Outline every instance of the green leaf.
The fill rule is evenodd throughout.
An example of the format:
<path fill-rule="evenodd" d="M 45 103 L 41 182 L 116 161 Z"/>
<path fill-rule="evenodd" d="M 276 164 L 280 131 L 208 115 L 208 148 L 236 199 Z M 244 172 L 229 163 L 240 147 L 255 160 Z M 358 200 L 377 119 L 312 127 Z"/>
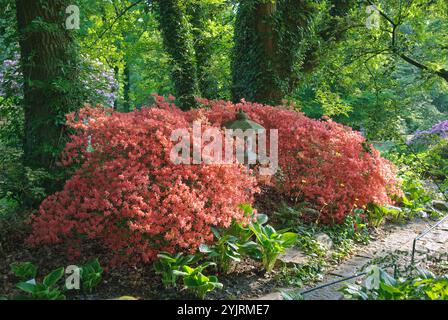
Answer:
<path fill-rule="evenodd" d="M 64 273 L 64 268 L 62 267 L 59 268 L 53 271 L 44 278 L 43 283 L 46 287 L 50 287 L 56 284 L 58 280 L 59 280 L 63 277 Z"/>
<path fill-rule="evenodd" d="M 36 289 L 36 285 L 29 283 L 25 282 L 21 282 L 17 284 L 16 287 L 28 293 L 32 294 L 34 293 Z"/>
<path fill-rule="evenodd" d="M 256 222 L 261 225 L 266 224 L 268 220 L 268 216 L 265 214 L 258 213 L 256 216 Z"/>
<path fill-rule="evenodd" d="M 35 278 L 37 273 L 37 268 L 35 265 L 30 262 L 26 262 L 22 263 L 15 263 L 11 264 L 11 270 L 15 275 L 23 280 L 27 280 Z"/>
<path fill-rule="evenodd" d="M 201 244 L 199 247 L 199 251 L 202 253 L 211 253 L 212 251 L 210 247 L 204 244 Z"/>
<path fill-rule="evenodd" d="M 283 242 L 283 246 L 285 247 L 289 247 L 294 245 L 297 241 L 298 236 L 296 233 L 288 232 L 283 234 L 282 234 L 281 238 Z"/>

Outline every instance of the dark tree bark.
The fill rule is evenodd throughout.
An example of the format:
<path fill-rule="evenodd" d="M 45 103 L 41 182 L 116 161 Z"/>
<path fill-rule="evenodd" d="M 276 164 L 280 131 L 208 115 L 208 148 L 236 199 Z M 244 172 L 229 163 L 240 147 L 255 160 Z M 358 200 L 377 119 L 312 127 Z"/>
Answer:
<path fill-rule="evenodd" d="M 180 106 L 184 111 L 196 106 L 195 97 L 197 93 L 197 79 L 193 45 L 192 46 L 191 36 L 188 30 L 188 22 L 185 16 L 181 0 L 158 0 L 160 28 L 162 33 L 164 45 L 172 61 L 172 78 L 174 85 L 176 97 L 179 101 Z"/>
<path fill-rule="evenodd" d="M 324 23 L 319 30 L 318 35 L 321 41 L 321 44 L 330 45 L 331 43 L 335 43 L 341 40 L 348 29 L 351 22 L 346 19 L 347 16 L 351 8 L 355 5 L 356 1 L 352 0 L 331 0 L 331 6 L 328 19 Z M 310 73 L 319 65 L 319 43 L 312 43 L 311 45 L 305 53 L 304 58 L 303 71 Z"/>
<path fill-rule="evenodd" d="M 276 3 L 270 1 L 252 0 L 240 2 L 237 15 L 235 29 L 235 44 L 232 65 L 232 92 L 233 100 L 236 102 L 243 98 L 252 101 L 266 103 L 278 103 L 281 97 L 281 91 L 279 84 L 276 80 L 276 74 L 274 70 L 275 60 L 274 36 L 273 32 L 274 24 L 274 15 L 276 11 Z"/>
<path fill-rule="evenodd" d="M 207 14 L 212 14 L 207 11 L 204 4 L 198 3 L 194 3 L 189 6 L 188 11 L 191 18 L 193 42 L 194 52 L 195 50 L 196 67 L 198 86 L 201 97 L 209 99 L 213 99 L 217 97 L 217 90 L 216 83 L 209 71 L 212 61 L 211 43 L 207 42 L 204 36 L 204 32 L 206 27 L 205 22 L 207 18 Z"/>
<path fill-rule="evenodd" d="M 235 29 L 235 43 L 232 66 L 233 85 L 232 90 L 233 100 L 238 101 L 243 98 L 252 101 L 273 104 L 278 104 L 294 87 L 297 82 L 297 74 L 295 70 L 295 65 L 304 32 L 311 14 L 312 9 L 306 0 L 248 0 L 240 3 L 238 10 Z"/>
<path fill-rule="evenodd" d="M 129 112 L 131 107 L 130 100 L 131 80 L 131 72 L 129 64 L 127 60 L 128 59 L 125 59 L 124 64 L 124 79 L 123 98 L 124 98 L 123 109 L 124 112 Z"/>
<path fill-rule="evenodd" d="M 39 168 L 52 169 L 65 141 L 65 133 L 64 128 L 65 114 L 80 107 L 77 77 L 78 69 L 76 49 L 74 44 L 73 31 L 65 29 L 66 9 L 73 1 L 67 0 L 54 0 L 50 1 L 34 0 L 16 0 L 16 13 L 20 38 L 21 62 L 24 79 L 24 103 L 25 125 L 24 150 L 24 165 L 33 168 Z"/>

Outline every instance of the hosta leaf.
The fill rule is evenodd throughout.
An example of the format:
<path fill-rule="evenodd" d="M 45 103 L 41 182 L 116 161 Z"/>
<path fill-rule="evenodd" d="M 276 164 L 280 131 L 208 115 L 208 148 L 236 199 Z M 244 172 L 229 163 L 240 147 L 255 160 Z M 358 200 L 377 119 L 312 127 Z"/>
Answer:
<path fill-rule="evenodd" d="M 64 268 L 62 267 L 53 271 L 44 278 L 43 283 L 45 286 L 50 287 L 56 284 L 58 280 L 62 278 L 64 274 Z"/>
<path fill-rule="evenodd" d="M 34 293 L 36 286 L 33 284 L 28 283 L 24 282 L 19 282 L 16 287 L 28 293 Z"/>

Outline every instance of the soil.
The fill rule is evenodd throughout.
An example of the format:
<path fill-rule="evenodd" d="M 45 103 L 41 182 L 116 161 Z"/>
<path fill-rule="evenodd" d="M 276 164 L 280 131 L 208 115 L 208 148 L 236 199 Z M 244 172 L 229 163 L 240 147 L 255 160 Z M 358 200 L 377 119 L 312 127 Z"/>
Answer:
<path fill-rule="evenodd" d="M 68 266 L 75 263 L 67 259 L 66 248 L 61 245 L 48 247 L 32 248 L 25 245 L 24 241 L 30 232 L 25 217 L 30 215 L 24 212 L 23 216 L 17 216 L 14 220 L 0 219 L 0 229 L 2 233 L 0 237 L 0 295 L 11 299 L 20 292 L 15 286 L 19 280 L 10 271 L 10 264 L 14 262 L 21 262 L 30 261 L 38 267 L 38 275 L 42 276 L 61 266 Z M 92 294 L 84 294 L 79 291 L 69 291 L 66 295 L 68 299 L 115 299 L 121 296 L 130 296 L 140 299 L 195 299 L 187 291 L 175 289 L 164 289 L 159 276 L 154 273 L 151 265 L 143 265 L 131 266 L 123 265 L 104 272 L 103 279 Z M 268 293 L 276 292 L 282 285 L 277 279 L 277 275 L 275 271 L 269 274 L 263 272 L 260 263 L 252 260 L 247 259 L 234 266 L 231 275 L 217 274 L 220 281 L 224 286 L 223 290 L 217 290 L 207 295 L 207 299 L 255 299 L 265 297 Z M 395 249 L 402 238 L 407 242 L 431 223 L 422 221 L 403 226 L 386 225 L 384 228 L 378 229 L 374 236 L 376 238 L 367 246 L 359 246 L 356 251 L 369 253 L 383 249 Z M 102 266 L 107 265 L 107 260 L 102 257 L 108 256 L 101 246 L 90 243 L 88 247 L 84 247 L 82 252 L 89 252 L 82 257 L 83 261 L 76 260 L 77 263 L 84 263 L 99 256 Z M 268 190 L 264 195 L 271 194 L 272 196 L 262 196 L 257 199 L 259 212 L 273 212 L 279 203 L 279 197 Z M 448 234 L 448 227 L 444 227 Z M 344 267 L 343 263 L 340 267 Z"/>

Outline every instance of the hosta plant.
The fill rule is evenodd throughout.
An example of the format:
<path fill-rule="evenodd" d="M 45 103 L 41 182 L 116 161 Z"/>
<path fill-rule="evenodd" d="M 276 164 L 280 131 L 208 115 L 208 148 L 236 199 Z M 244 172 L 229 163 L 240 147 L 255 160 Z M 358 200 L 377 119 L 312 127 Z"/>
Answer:
<path fill-rule="evenodd" d="M 230 269 L 232 261 L 235 262 L 241 262 L 241 255 L 239 252 L 238 238 L 229 234 L 220 234 L 217 230 L 213 228 L 212 230 L 215 235 L 216 239 L 213 245 L 209 246 L 210 245 L 203 244 L 199 247 L 199 251 L 208 255 L 208 257 L 216 262 L 219 270 L 227 274 Z"/>
<path fill-rule="evenodd" d="M 253 233 L 249 226 L 234 221 L 230 228 L 224 229 L 220 232 L 216 228 L 212 228 L 216 241 L 211 245 L 202 244 L 199 248 L 199 251 L 208 255 L 213 261 L 217 263 L 218 268 L 221 272 L 228 273 L 230 269 L 232 262 L 240 262 L 243 256 L 248 256 L 255 259 L 259 259 L 261 256 L 257 243 L 251 240 Z M 256 214 L 255 211 L 250 204 L 242 204 L 238 207 L 243 210 L 246 217 L 254 219 L 260 223 L 265 223 L 267 220 L 267 216 L 263 214 Z"/>
<path fill-rule="evenodd" d="M 347 285 L 340 289 L 346 298 L 350 299 L 365 300 L 448 300 L 448 276 L 437 277 L 432 273 L 426 270 L 419 270 L 415 275 L 404 278 L 395 278 L 390 275 L 384 270 L 378 266 L 372 265 L 366 269 L 367 276 L 361 285 Z"/>
<path fill-rule="evenodd" d="M 35 278 L 37 274 L 37 268 L 33 263 L 29 262 L 25 262 L 23 263 L 13 263 L 10 265 L 12 273 L 14 273 L 14 275 L 22 280 L 26 281 Z"/>
<path fill-rule="evenodd" d="M 178 276 L 182 276 L 183 278 L 184 287 L 188 290 L 192 292 L 200 299 L 204 299 L 207 293 L 212 291 L 216 289 L 220 289 L 224 286 L 219 282 L 217 277 L 212 275 L 207 276 L 202 273 L 204 269 L 205 269 L 216 264 L 211 262 L 206 262 L 194 268 L 187 266 L 183 266 L 181 271 L 174 271 L 173 273 Z"/>
<path fill-rule="evenodd" d="M 65 296 L 62 292 L 57 286 L 57 282 L 63 277 L 64 273 L 64 268 L 62 267 L 51 272 L 51 273 L 44 277 L 41 283 L 37 282 L 36 279 L 28 279 L 28 281 L 23 281 L 17 284 L 17 288 L 27 294 L 25 295 L 21 295 L 16 298 L 19 299 L 46 300 L 64 300 Z M 20 274 L 15 274 L 18 275 L 20 278 Z"/>
<path fill-rule="evenodd" d="M 296 243 L 298 236 L 296 233 L 290 232 L 285 231 L 287 230 L 276 231 L 272 226 L 268 225 L 265 226 L 258 222 L 254 222 L 249 226 L 256 238 L 258 244 L 264 267 L 267 272 L 271 272 L 280 253 L 283 253 L 285 249 L 292 246 Z"/>
<path fill-rule="evenodd" d="M 162 252 L 157 255 L 158 260 L 154 262 L 154 269 L 157 274 L 161 275 L 163 284 L 167 287 L 175 287 L 179 275 L 174 271 L 180 271 L 185 266 L 191 265 L 198 259 L 193 255 L 186 255 L 186 256 L 181 253 L 174 254 L 170 254 L 166 252 Z"/>
<path fill-rule="evenodd" d="M 99 284 L 102 278 L 103 270 L 103 269 L 100 265 L 98 259 L 93 259 L 95 260 L 90 261 L 80 268 L 80 275 L 82 283 L 82 286 L 83 290 L 90 292 Z"/>

